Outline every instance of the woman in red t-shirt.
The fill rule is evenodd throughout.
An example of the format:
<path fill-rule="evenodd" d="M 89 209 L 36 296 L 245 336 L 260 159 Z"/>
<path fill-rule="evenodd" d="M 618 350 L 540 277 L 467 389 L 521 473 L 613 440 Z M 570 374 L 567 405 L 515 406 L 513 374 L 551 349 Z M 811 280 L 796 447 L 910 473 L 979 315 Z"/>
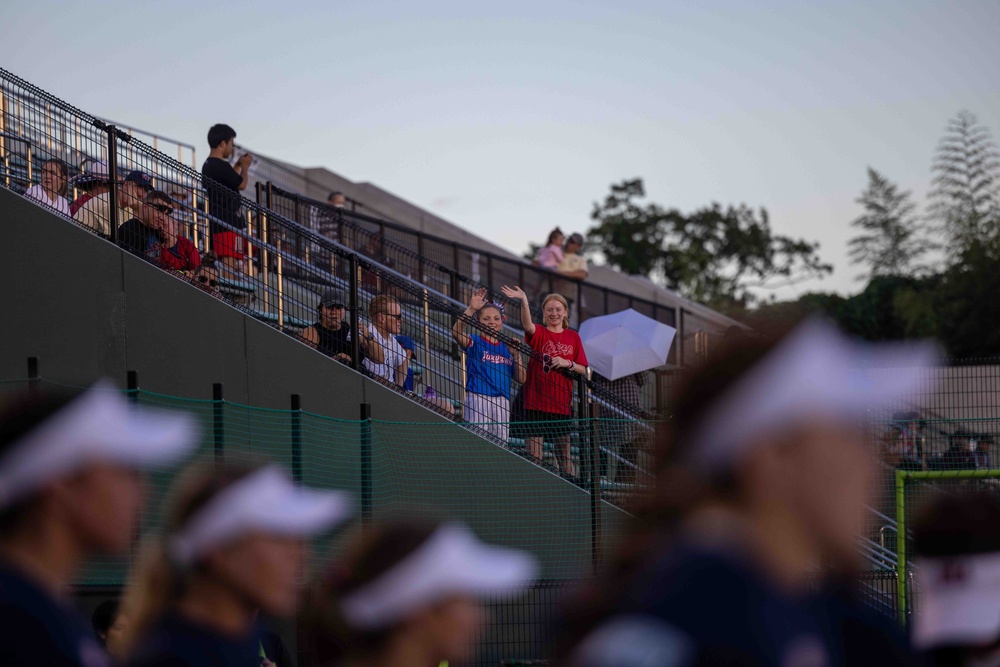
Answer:
<path fill-rule="evenodd" d="M 568 328 L 568 305 L 565 298 L 557 294 L 549 294 L 542 303 L 544 327 L 537 327 L 532 321 L 527 297 L 521 288 L 504 286 L 501 291 L 509 298 L 521 300 L 521 319 L 526 341 L 535 352 L 529 361 L 527 379 L 524 388 L 524 406 L 528 424 L 526 442 L 528 454 L 541 461 L 545 436 L 549 436 L 555 447 L 560 471 L 573 477 L 576 473 L 570 454 L 570 438 L 572 409 L 573 382 L 566 372 L 585 373 L 588 364 L 581 340 L 577 332 Z"/>

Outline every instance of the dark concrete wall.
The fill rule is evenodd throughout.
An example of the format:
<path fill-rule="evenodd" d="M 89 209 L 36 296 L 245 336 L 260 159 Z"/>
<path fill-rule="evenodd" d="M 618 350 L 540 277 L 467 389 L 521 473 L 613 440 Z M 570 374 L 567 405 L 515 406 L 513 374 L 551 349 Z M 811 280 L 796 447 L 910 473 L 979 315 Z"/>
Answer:
<path fill-rule="evenodd" d="M 491 444 L 430 411 L 162 271 L 0 187 L 0 224 L 6 239 L 0 247 L 0 284 L 5 285 L 4 322 L 0 329 L 0 381 L 26 377 L 26 357 L 38 357 L 42 377 L 81 387 L 104 375 L 123 385 L 127 370 L 136 370 L 143 390 L 194 399 L 211 399 L 213 383 L 223 382 L 226 401 L 262 408 L 289 409 L 291 393 L 301 394 L 305 411 L 338 419 L 358 420 L 360 403 L 371 403 L 373 418 L 401 424 L 374 424 L 372 453 L 374 516 L 385 516 L 399 509 L 427 511 L 464 518 L 487 540 L 530 549 L 544 561 L 544 577 L 561 578 L 582 575 L 589 567 L 591 550 L 589 496 L 580 489 L 511 452 Z M 305 483 L 360 490 L 360 450 L 357 426 L 328 422 L 321 433 L 335 432 L 335 443 L 305 434 L 302 456 Z M 288 463 L 291 453 L 281 433 L 264 432 L 245 410 L 227 409 L 227 448 L 250 448 L 265 443 L 276 459 Z M 621 512 L 605 504 L 601 515 L 609 528 L 620 523 Z M 237 415 L 241 422 L 230 426 L 229 415 Z M 282 423 L 280 417 L 271 417 L 267 424 Z"/>

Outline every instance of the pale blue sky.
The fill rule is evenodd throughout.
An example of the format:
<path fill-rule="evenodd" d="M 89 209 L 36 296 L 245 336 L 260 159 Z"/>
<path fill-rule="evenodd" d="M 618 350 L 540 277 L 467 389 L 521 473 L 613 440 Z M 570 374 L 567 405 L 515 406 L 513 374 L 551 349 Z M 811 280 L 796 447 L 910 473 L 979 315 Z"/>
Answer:
<path fill-rule="evenodd" d="M 846 262 L 846 244 L 869 164 L 921 197 L 928 187 L 933 150 L 948 119 L 966 107 L 1000 135 L 1000 1 L 950 2 L 829 2 L 761 0 L 738 2 L 368 2 L 344 7 L 322 2 L 56 2 L 7 3 L 0 11 L 4 37 L 4 67 L 91 113 L 188 141 L 207 154 L 204 136 L 209 124 L 226 121 L 237 129 L 241 144 L 300 165 L 323 165 L 355 181 L 369 180 L 520 253 L 554 226 L 585 231 L 593 202 L 603 198 L 610 183 L 641 175 L 653 200 L 688 210 L 716 201 L 768 207 L 777 231 L 822 242 L 821 256 L 837 265 L 833 277 L 780 294 L 816 289 L 856 292 L 858 270 Z"/>

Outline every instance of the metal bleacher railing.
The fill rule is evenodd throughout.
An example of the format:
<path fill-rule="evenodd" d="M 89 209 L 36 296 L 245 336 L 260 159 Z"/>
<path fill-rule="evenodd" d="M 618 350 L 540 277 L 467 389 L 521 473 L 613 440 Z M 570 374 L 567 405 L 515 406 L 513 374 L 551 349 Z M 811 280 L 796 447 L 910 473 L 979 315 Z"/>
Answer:
<path fill-rule="evenodd" d="M 452 325 L 461 317 L 473 285 L 459 281 L 460 290 L 445 293 L 409 277 L 384 256 L 358 252 L 248 198 L 239 199 L 239 224 L 229 224 L 213 216 L 200 173 L 116 127 L 69 105 L 0 68 L 0 157 L 4 168 L 0 178 L 6 187 L 21 192 L 38 178 L 32 165 L 54 157 L 69 165 L 72 176 L 84 160 L 104 160 L 110 172 L 107 217 L 96 231 L 115 243 L 126 217 L 153 215 L 122 181 L 123 175 L 136 169 L 152 176 L 154 187 L 171 194 L 176 237 L 188 237 L 202 252 L 212 249 L 209 224 L 232 232 L 248 245 L 247 257 L 229 272 L 219 262 L 214 269 L 173 266 L 163 260 L 171 242 L 168 235 L 157 247 L 137 254 L 245 313 L 301 341 L 303 330 L 316 321 L 320 295 L 329 288 L 340 289 L 347 295 L 349 325 L 355 333 L 371 319 L 366 307 L 377 294 L 393 296 L 401 307 L 401 333 L 413 339 L 414 390 L 404 391 L 401 378 L 378 379 L 366 369 L 357 335 L 352 341 L 350 365 L 415 401 L 505 447 L 525 453 L 525 438 L 513 428 L 512 437 L 501 439 L 486 428 L 463 419 L 467 405 L 465 355 L 452 336 Z M 586 377 L 574 376 L 570 420 L 572 451 L 579 474 L 567 476 L 574 482 L 614 502 L 651 479 L 640 460 L 653 431 L 651 415 Z M 495 336 L 514 352 L 542 366 L 545 360 L 523 344 L 520 330 L 507 326 Z M 515 416 L 521 387 L 515 378 L 511 397 Z M 551 465 L 554 449 L 547 441 L 542 465 Z M 477 322 L 466 320 L 466 330 L 487 333 Z M 559 370 L 544 379 L 555 385 Z M 517 304 L 506 305 L 516 321 Z M 628 447 L 617 446 L 627 437 Z"/>

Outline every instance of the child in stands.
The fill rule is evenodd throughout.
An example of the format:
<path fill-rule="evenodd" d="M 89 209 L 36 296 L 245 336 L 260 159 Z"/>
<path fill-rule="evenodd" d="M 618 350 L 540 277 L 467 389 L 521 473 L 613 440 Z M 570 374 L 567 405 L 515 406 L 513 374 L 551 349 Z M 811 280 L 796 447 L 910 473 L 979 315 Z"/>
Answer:
<path fill-rule="evenodd" d="M 521 319 L 526 341 L 535 352 L 529 362 L 524 394 L 526 416 L 530 429 L 526 442 L 528 453 L 537 460 L 542 459 L 544 437 L 548 436 L 554 441 L 559 468 L 565 474 L 575 477 L 576 473 L 570 454 L 570 440 L 573 387 L 573 381 L 566 373 L 571 372 L 582 374 L 586 373 L 588 363 L 579 334 L 568 328 L 568 303 L 562 295 L 552 294 L 545 297 L 542 304 L 544 327 L 538 327 L 532 321 L 527 296 L 521 288 L 504 286 L 501 291 L 509 298 L 521 301 Z"/>
<path fill-rule="evenodd" d="M 452 330 L 452 336 L 466 353 L 466 386 L 465 421 L 476 424 L 485 431 L 506 443 L 508 438 L 510 415 L 510 391 L 512 377 L 522 384 L 527 375 L 518 351 L 513 352 L 495 335 L 501 332 L 505 318 L 501 304 L 486 300 L 487 289 L 479 288 L 472 294 L 469 305 L 463 316 L 457 319 Z M 465 321 L 472 317 L 486 330 L 482 333 L 465 333 Z"/>

